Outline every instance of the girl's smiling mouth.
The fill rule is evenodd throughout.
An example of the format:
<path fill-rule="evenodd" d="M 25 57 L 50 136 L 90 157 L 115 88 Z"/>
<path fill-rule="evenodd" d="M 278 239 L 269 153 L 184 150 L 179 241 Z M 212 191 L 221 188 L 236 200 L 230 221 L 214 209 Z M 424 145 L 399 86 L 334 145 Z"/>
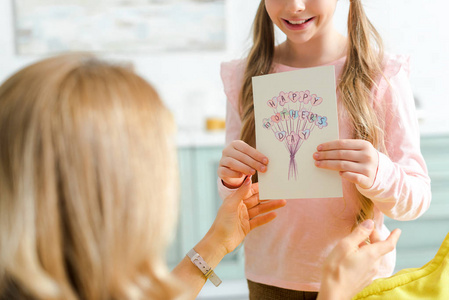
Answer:
<path fill-rule="evenodd" d="M 311 17 L 311 18 L 299 20 L 292 20 L 282 19 L 282 20 L 287 27 L 288 28 L 292 30 L 301 30 L 306 28 L 315 18 L 316 17 Z"/>

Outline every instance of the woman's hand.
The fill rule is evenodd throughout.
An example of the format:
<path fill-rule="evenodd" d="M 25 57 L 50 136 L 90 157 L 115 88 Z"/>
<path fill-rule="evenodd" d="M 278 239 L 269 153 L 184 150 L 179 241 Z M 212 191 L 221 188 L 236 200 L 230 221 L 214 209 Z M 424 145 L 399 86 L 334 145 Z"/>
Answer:
<path fill-rule="evenodd" d="M 258 171 L 263 173 L 267 171 L 268 158 L 251 146 L 240 140 L 234 140 L 223 150 L 218 169 L 218 175 L 222 180 L 225 186 L 229 188 L 236 188 L 242 185 L 245 177 L 253 175 Z"/>
<path fill-rule="evenodd" d="M 340 299 L 350 299 L 372 282 L 373 278 L 377 273 L 381 258 L 387 253 L 392 251 L 395 247 L 401 232 L 399 229 L 394 230 L 385 241 L 381 241 L 377 232 L 374 228 L 374 222 L 371 220 L 366 220 L 360 225 L 350 234 L 341 240 L 329 255 L 324 264 L 322 278 L 322 283 L 318 299 L 322 300 L 329 299 L 337 300 Z M 371 244 L 364 243 L 369 236 Z"/>
<path fill-rule="evenodd" d="M 255 228 L 271 221 L 276 217 L 276 213 L 271 211 L 279 208 L 285 206 L 286 200 L 281 200 L 259 201 L 259 194 L 258 183 L 252 185 L 249 176 L 240 188 L 231 195 L 225 199 L 218 212 L 215 220 L 211 228 L 210 233 L 218 243 L 225 250 L 225 254 L 232 252 L 243 240 L 250 231 Z"/>
<path fill-rule="evenodd" d="M 317 152 L 314 153 L 315 164 L 317 167 L 327 169 L 339 171 L 341 176 L 351 182 L 356 184 L 365 189 L 369 188 L 373 185 L 377 173 L 378 161 L 379 159 L 377 150 L 368 141 L 356 139 L 345 139 L 341 140 L 337 140 L 321 144 L 317 148 Z"/>
<path fill-rule="evenodd" d="M 213 270 L 223 258 L 227 254 L 233 251 L 243 240 L 248 233 L 253 229 L 269 222 L 276 217 L 276 213 L 269 211 L 285 206 L 286 200 L 259 201 L 259 197 L 258 184 L 251 184 L 251 180 L 248 176 L 244 181 L 243 185 L 231 195 L 224 200 L 210 229 L 200 242 L 194 246 L 195 251 L 203 258 Z M 185 282 L 191 288 L 192 294 L 194 300 L 207 280 L 200 270 L 186 256 L 175 268 L 172 273 Z"/>

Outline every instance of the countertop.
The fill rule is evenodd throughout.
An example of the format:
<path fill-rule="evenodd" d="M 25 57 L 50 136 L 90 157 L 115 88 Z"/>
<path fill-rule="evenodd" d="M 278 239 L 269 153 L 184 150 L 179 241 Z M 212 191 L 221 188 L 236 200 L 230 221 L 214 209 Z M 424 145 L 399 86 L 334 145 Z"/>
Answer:
<path fill-rule="evenodd" d="M 181 148 L 187 148 L 189 147 L 193 148 L 198 147 L 224 147 L 225 141 L 225 131 L 223 130 L 214 131 L 198 130 L 179 130 L 177 136 L 177 146 Z M 438 136 L 445 136 L 449 135 L 449 126 L 447 131 L 443 130 L 421 130 L 421 137 Z"/>

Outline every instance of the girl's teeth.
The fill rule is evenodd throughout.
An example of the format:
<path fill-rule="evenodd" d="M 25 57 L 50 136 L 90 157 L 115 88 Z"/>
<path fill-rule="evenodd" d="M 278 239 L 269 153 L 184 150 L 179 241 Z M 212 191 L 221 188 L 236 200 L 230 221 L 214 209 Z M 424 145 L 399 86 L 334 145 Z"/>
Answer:
<path fill-rule="evenodd" d="M 303 20 L 301 21 L 288 21 L 290 24 L 295 25 L 299 25 L 304 23 L 308 20 Z"/>

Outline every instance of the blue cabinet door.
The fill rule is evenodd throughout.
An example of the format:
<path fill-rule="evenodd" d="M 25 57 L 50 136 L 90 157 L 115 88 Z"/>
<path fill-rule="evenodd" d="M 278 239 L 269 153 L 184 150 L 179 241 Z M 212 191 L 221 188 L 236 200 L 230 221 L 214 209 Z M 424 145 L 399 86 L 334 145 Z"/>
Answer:
<path fill-rule="evenodd" d="M 218 195 L 217 186 L 217 170 L 222 151 L 222 147 L 185 147 L 178 150 L 180 185 L 180 213 L 176 236 L 169 250 L 168 257 L 169 266 L 173 268 L 184 256 L 208 231 L 214 220 L 222 201 Z M 234 251 L 226 256 L 216 269 L 216 273 L 223 279 L 239 279 L 244 278 L 244 267 L 243 247 L 241 246 Z"/>
<path fill-rule="evenodd" d="M 199 220 L 199 232 L 201 236 L 205 234 L 212 224 L 222 201 L 218 194 L 217 187 L 217 171 L 222 152 L 222 147 L 204 147 L 195 149 L 194 153 L 196 165 L 196 172 L 195 177 L 197 181 L 195 185 L 196 189 L 196 200 L 199 205 L 197 217 Z M 244 261 L 242 245 L 226 256 L 216 269 L 216 273 L 224 279 L 239 279 L 244 278 Z"/>
<path fill-rule="evenodd" d="M 195 221 L 196 214 L 194 201 L 195 197 L 194 193 L 195 189 L 194 185 L 195 181 L 192 174 L 195 167 L 192 150 L 185 148 L 179 148 L 178 153 L 179 179 L 178 187 L 179 193 L 179 207 L 177 229 L 167 255 L 167 261 L 170 268 L 172 268 L 178 264 L 195 243 L 199 241 L 198 236 L 198 227 Z"/>

